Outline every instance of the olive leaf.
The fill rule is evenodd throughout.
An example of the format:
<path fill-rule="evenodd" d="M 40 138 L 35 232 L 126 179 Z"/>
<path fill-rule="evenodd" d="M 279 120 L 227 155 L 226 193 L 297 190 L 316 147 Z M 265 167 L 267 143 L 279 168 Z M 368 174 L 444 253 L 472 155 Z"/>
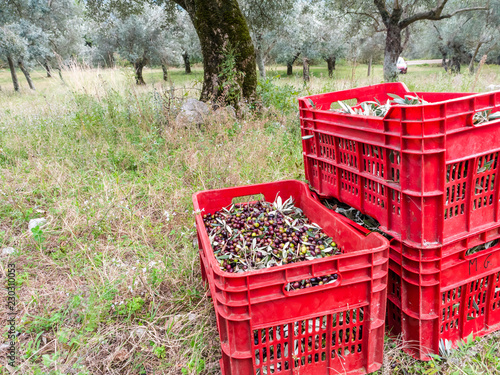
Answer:
<path fill-rule="evenodd" d="M 488 118 L 490 122 L 491 121 L 492 121 L 500 118 L 500 112 L 494 112 L 496 113 L 491 113 Z"/>
<path fill-rule="evenodd" d="M 495 160 L 491 160 L 485 163 L 484 163 L 483 167 L 479 168 L 477 171 L 477 173 L 482 173 L 490 169 L 494 161 Z"/>

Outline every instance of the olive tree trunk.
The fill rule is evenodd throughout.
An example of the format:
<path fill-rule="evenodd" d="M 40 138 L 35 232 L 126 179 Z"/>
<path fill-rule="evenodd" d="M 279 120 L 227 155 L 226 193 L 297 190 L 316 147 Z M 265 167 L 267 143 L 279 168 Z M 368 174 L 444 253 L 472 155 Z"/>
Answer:
<path fill-rule="evenodd" d="M 297 52 L 293 57 L 292 59 L 287 62 L 287 75 L 292 75 L 293 73 L 293 65 L 300 55 L 300 52 Z"/>
<path fill-rule="evenodd" d="M 235 104 L 235 97 L 229 97 L 225 95 L 224 87 L 228 81 L 237 80 L 232 84 L 236 84 L 240 87 L 243 98 L 251 100 L 255 94 L 257 83 L 255 52 L 246 21 L 239 7 L 237 0 L 173 0 L 187 11 L 193 23 L 199 38 L 202 50 L 204 70 L 204 79 L 201 96 L 202 101 L 224 101 L 229 104 Z M 229 48 L 233 50 L 235 67 L 233 72 L 223 71 L 224 63 L 227 58 L 227 52 Z"/>
<path fill-rule="evenodd" d="M 398 77 L 397 65 L 397 61 L 402 51 L 402 47 L 401 28 L 397 25 L 389 24 L 387 31 L 385 48 L 384 53 L 384 82 L 392 82 L 397 81 Z"/>
<path fill-rule="evenodd" d="M 261 78 L 265 78 L 266 76 L 265 66 L 262 48 L 258 46 L 256 48 L 256 60 L 259 71 L 260 76 Z"/>
<path fill-rule="evenodd" d="M 481 47 L 483 43 L 481 42 L 479 42 L 476 47 L 474 51 L 473 55 L 470 61 L 469 68 L 469 73 L 472 74 L 474 73 L 474 66 L 475 60 L 478 54 L 479 50 Z"/>
<path fill-rule="evenodd" d="M 168 69 L 166 64 L 162 64 L 161 67 L 162 67 L 163 79 L 164 81 L 168 81 Z"/>
<path fill-rule="evenodd" d="M 146 60 L 144 59 L 140 59 L 135 62 L 134 63 L 134 68 L 136 80 L 136 84 L 140 85 L 144 85 L 146 84 L 143 78 L 143 69 L 146 65 Z"/>
<path fill-rule="evenodd" d="M 256 38 L 255 48 L 256 54 L 256 60 L 259 71 L 259 74 L 261 78 L 265 78 L 266 76 L 265 66 L 264 59 L 264 53 L 262 43 L 262 35 L 258 34 Z"/>
<path fill-rule="evenodd" d="M 327 63 L 328 69 L 328 75 L 331 79 L 333 76 L 333 72 L 335 69 L 336 61 L 336 57 L 334 56 L 329 56 L 329 57 L 325 59 Z"/>
<path fill-rule="evenodd" d="M 14 88 L 15 91 L 19 91 L 19 83 L 13 60 L 11 56 L 7 56 L 7 60 L 11 74 L 12 79 Z"/>
<path fill-rule="evenodd" d="M 47 74 L 47 78 L 52 78 L 52 74 L 50 66 L 48 62 L 44 62 L 43 65 L 45 69 Z"/>
<path fill-rule="evenodd" d="M 457 74 L 460 73 L 461 69 L 461 65 L 460 56 L 459 56 L 456 54 L 454 54 L 451 58 L 450 64 L 450 68 L 452 72 Z"/>
<path fill-rule="evenodd" d="M 308 59 L 304 57 L 303 60 L 303 79 L 305 83 L 309 82 L 310 81 L 309 66 L 309 61 Z"/>
<path fill-rule="evenodd" d="M 26 68 L 22 60 L 20 60 L 22 59 L 18 60 L 18 65 L 25 77 L 31 90 L 35 90 L 35 87 L 30 75 L 29 71 Z"/>
<path fill-rule="evenodd" d="M 182 55 L 184 63 L 185 70 L 185 74 L 190 74 L 191 72 L 191 68 L 190 59 L 189 55 L 187 51 L 185 51 Z"/>

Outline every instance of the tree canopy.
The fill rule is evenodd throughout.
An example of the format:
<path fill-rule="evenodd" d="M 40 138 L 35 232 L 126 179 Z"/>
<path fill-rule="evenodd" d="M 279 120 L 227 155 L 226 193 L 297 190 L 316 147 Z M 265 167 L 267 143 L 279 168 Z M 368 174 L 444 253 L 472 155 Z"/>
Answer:
<path fill-rule="evenodd" d="M 274 63 L 287 65 L 287 74 L 293 74 L 293 64 L 302 63 L 306 79 L 309 62 L 325 62 L 332 77 L 337 59 L 344 58 L 364 62 L 379 61 L 383 54 L 384 78 L 388 81 L 397 79 L 396 60 L 403 54 L 414 57 L 442 57 L 444 69 L 457 73 L 465 63 L 473 73 L 475 65 L 485 54 L 494 62 L 500 61 L 500 46 L 497 42 L 500 28 L 500 0 L 375 0 L 371 1 L 355 0 L 347 3 L 337 0 L 169 0 L 154 1 L 134 0 L 87 0 L 83 2 L 72 0 L 0 0 L 0 60 L 9 65 L 15 90 L 20 88 L 16 70 L 22 71 L 31 88 L 35 88 L 28 72 L 35 67 L 43 67 L 51 78 L 52 71 L 79 62 L 89 65 L 114 66 L 117 61 L 125 61 L 133 67 L 138 84 L 146 84 L 141 71 L 148 65 L 161 66 L 167 81 L 169 66 L 183 66 L 186 74 L 190 74 L 192 63 L 203 62 L 204 78 L 201 99 L 215 102 L 220 101 L 234 104 L 241 99 L 252 100 L 257 82 L 256 66 L 262 78 L 266 76 L 266 65 Z"/>

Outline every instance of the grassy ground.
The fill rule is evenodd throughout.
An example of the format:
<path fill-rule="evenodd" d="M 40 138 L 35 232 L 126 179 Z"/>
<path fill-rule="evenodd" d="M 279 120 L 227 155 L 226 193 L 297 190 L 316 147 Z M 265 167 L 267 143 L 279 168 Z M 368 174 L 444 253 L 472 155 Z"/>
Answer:
<path fill-rule="evenodd" d="M 232 120 L 213 114 L 201 128 L 178 127 L 174 120 L 181 97 L 198 95 L 202 73 L 197 67 L 192 76 L 185 76 L 180 69 L 171 69 L 171 82 L 162 83 L 160 70 L 145 71 L 146 87 L 135 87 L 130 69 L 98 70 L 73 69 L 63 72 L 64 83 L 58 78 L 47 79 L 39 70 L 33 73 L 38 91 L 30 93 L 21 77 L 22 93 L 13 93 L 7 70 L 0 73 L 0 248 L 13 247 L 17 252 L 1 258 L 0 267 L 4 277 L 9 264 L 16 264 L 18 294 L 17 327 L 19 332 L 17 374 L 218 374 L 219 349 L 214 313 L 201 281 L 196 248 L 191 193 L 201 190 L 291 178 L 304 179 L 295 97 L 300 95 L 381 82 L 381 66 L 375 66 L 372 77 L 366 77 L 366 66 L 339 65 L 333 80 L 326 78 L 326 68 L 313 67 L 311 84 L 304 86 L 299 75 L 284 78 L 285 69 L 273 67 L 261 87 L 264 109 L 256 113 L 244 111 L 240 119 Z M 386 362 L 379 374 L 491 374 L 500 372 L 499 335 L 492 335 L 465 346 L 446 359 L 425 363 L 413 361 L 390 343 L 386 347 Z M 460 91 L 485 90 L 487 85 L 498 81 L 498 68 L 484 66 L 479 78 L 447 75 L 436 67 L 411 67 L 404 80 L 412 90 Z M 47 218 L 48 224 L 33 234 L 28 229 L 29 219 Z M 7 332 L 6 314 L 0 316 L 0 332 L 5 339 Z M 0 346 L 0 364 L 6 363 L 5 347 Z M 2 290 L 0 298 L 6 301 L 6 292 Z"/>

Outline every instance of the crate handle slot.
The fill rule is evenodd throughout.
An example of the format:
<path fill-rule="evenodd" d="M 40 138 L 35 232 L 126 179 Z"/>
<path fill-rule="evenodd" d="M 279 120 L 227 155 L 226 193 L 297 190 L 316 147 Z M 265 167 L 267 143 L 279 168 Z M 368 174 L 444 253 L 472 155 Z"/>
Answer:
<path fill-rule="evenodd" d="M 480 111 L 476 111 L 471 117 L 472 127 L 477 128 L 478 128 L 489 125 L 494 123 L 498 123 L 498 122 L 500 119 L 500 117 L 492 120 L 483 122 L 476 124 L 475 125 L 473 119 L 476 112 L 482 112 Z M 500 112 L 500 108 L 496 108 L 499 110 L 495 112 Z"/>
<path fill-rule="evenodd" d="M 467 254 L 467 252 L 475 248 L 464 250 L 462 251 L 461 256 L 460 258 L 463 260 L 467 260 L 471 261 L 476 259 L 486 254 L 490 254 L 492 253 L 500 250 L 500 245 L 499 238 L 495 240 L 489 242 L 494 242 L 492 246 L 488 247 L 489 248 L 478 249 L 474 252 L 470 254 Z"/>
<path fill-rule="evenodd" d="M 298 279 L 296 278 L 289 280 L 283 284 L 283 291 L 286 296 L 291 296 L 309 293 L 312 292 L 316 292 L 321 290 L 325 290 L 333 288 L 340 286 L 342 277 L 338 271 L 332 271 L 327 275 L 336 275 L 336 279 L 332 282 L 325 284 L 321 285 L 317 285 L 302 289 L 293 289 L 289 290 L 288 286 L 293 284 L 297 282 L 301 283 L 306 280 L 322 278 L 328 274 L 324 274 L 320 276 L 312 277 L 306 279 L 302 278 Z"/>

